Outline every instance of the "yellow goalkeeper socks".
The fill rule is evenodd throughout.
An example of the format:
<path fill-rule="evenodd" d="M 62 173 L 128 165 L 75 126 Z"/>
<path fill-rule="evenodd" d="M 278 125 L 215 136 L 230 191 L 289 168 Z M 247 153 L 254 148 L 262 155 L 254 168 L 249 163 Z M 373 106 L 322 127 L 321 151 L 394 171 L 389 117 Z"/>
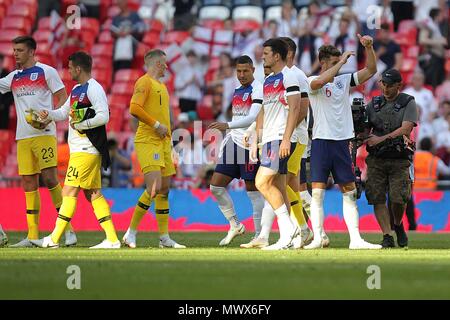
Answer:
<path fill-rule="evenodd" d="M 58 213 L 62 204 L 62 188 L 60 184 L 58 183 L 55 187 L 51 188 L 49 188 L 49 190 L 51 197 L 53 203 Z M 73 229 L 70 223 L 68 223 L 65 230 L 64 229 L 65 232 L 69 231 L 73 231 Z"/>
<path fill-rule="evenodd" d="M 135 208 L 129 228 L 133 230 L 137 230 L 138 226 L 140 223 L 143 217 L 147 212 L 151 204 L 152 200 L 150 196 L 146 190 L 144 190 L 144 191 L 141 195 Z"/>
<path fill-rule="evenodd" d="M 61 237 L 67 226 L 70 222 L 75 212 L 77 203 L 77 197 L 73 197 L 65 196 L 62 201 L 55 227 L 51 235 L 51 238 L 54 243 L 59 243 Z"/>
<path fill-rule="evenodd" d="M 39 223 L 40 201 L 40 195 L 38 190 L 29 192 L 25 192 L 26 204 L 27 221 L 28 229 L 28 234 L 27 238 L 31 240 L 35 240 L 39 238 Z"/>
<path fill-rule="evenodd" d="M 294 192 L 290 186 L 287 186 L 287 193 L 291 206 L 291 219 L 296 222 L 297 226 L 299 226 L 302 230 L 307 226 L 303 213 L 302 203 L 299 192 Z"/>
<path fill-rule="evenodd" d="M 155 198 L 155 211 L 159 234 L 160 236 L 167 235 L 168 233 L 169 212 L 169 208 L 168 195 L 166 195 L 158 194 Z"/>
<path fill-rule="evenodd" d="M 110 212 L 110 208 L 107 202 L 103 196 L 100 197 L 92 201 L 92 206 L 94 210 L 97 219 L 106 234 L 106 239 L 111 242 L 117 242 L 118 240 L 116 232 L 112 221 Z"/>

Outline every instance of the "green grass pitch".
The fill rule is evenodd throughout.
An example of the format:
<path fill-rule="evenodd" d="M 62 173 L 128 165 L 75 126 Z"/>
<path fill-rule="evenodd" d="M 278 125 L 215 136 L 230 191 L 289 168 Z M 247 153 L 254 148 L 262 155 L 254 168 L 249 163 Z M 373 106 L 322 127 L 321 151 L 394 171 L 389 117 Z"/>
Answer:
<path fill-rule="evenodd" d="M 410 233 L 410 246 L 408 250 L 398 248 L 378 251 L 351 251 L 347 249 L 348 234 L 330 233 L 331 248 L 311 251 L 297 250 L 270 252 L 240 249 L 238 244 L 249 241 L 251 234 L 236 238 L 229 248 L 219 248 L 218 243 L 225 233 L 171 233 L 174 239 L 190 247 L 184 250 L 158 249 L 158 236 L 154 233 L 140 233 L 138 237 L 138 249 L 127 249 L 99 251 L 88 250 L 87 247 L 99 243 L 103 238 L 103 232 L 79 232 L 79 246 L 72 248 L 48 249 L 32 248 L 24 249 L 0 248 L 0 299 L 450 299 L 450 234 L 432 234 Z M 69 276 L 66 272 L 69 265 L 78 265 L 81 271 L 81 290 L 69 290 L 66 284 Z M 381 289 L 368 290 L 367 285 L 368 275 L 367 268 L 372 264 L 380 267 Z M 23 233 L 9 233 L 10 243 L 14 243 L 24 237 Z M 378 234 L 366 234 L 364 239 L 378 243 L 382 237 Z M 272 234 L 272 240 L 279 236 Z"/>

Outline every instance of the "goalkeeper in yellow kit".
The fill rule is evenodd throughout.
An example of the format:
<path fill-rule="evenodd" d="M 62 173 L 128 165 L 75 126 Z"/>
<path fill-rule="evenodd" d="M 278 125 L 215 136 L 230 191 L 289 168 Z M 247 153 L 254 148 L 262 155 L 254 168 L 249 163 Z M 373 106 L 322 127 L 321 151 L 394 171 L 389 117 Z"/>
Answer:
<path fill-rule="evenodd" d="M 147 68 L 147 73 L 137 80 L 130 104 L 130 113 L 138 119 L 139 123 L 135 138 L 135 148 L 138 160 L 145 179 L 146 188 L 138 200 L 129 228 L 123 238 L 123 244 L 132 248 L 136 248 L 136 241 L 137 227 L 150 206 L 152 201 L 155 200 L 155 210 L 160 238 L 159 244 L 160 248 L 185 248 L 185 246 L 177 243 L 169 237 L 168 230 L 169 207 L 168 196 L 171 176 L 175 174 L 175 169 L 172 159 L 172 147 L 170 126 L 169 97 L 166 86 L 158 80 L 163 77 L 167 68 L 166 61 L 166 55 L 163 51 L 156 49 L 148 52 L 144 57 L 144 61 Z"/>

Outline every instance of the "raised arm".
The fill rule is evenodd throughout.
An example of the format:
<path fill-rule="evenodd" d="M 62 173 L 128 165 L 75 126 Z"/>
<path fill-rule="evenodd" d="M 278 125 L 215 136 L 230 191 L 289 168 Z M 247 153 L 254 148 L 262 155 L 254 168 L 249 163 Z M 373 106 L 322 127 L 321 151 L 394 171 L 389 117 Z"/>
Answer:
<path fill-rule="evenodd" d="M 359 33 L 358 37 L 361 43 L 365 47 L 366 57 L 366 64 L 364 69 L 357 71 L 358 80 L 359 84 L 362 84 L 368 80 L 373 76 L 374 76 L 377 71 L 376 60 L 376 55 L 373 46 L 373 40 L 370 36 L 366 36 L 362 37 Z"/>
<path fill-rule="evenodd" d="M 310 83 L 310 86 L 313 91 L 316 90 L 320 89 L 328 83 L 333 81 L 334 77 L 336 76 L 340 69 L 347 61 L 350 56 L 354 56 L 356 54 L 355 53 L 351 51 L 346 51 L 342 56 L 341 60 L 335 65 L 331 68 L 321 74 Z"/>

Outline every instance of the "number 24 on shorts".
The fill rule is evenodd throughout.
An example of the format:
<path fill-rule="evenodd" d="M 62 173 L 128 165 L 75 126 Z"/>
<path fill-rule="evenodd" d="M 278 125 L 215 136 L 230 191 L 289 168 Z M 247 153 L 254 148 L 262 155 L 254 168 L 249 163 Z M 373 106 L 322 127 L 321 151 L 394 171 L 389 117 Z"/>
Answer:
<path fill-rule="evenodd" d="M 74 177 L 78 179 L 78 175 L 79 173 L 75 167 L 71 166 L 68 168 L 67 177 L 70 178 Z"/>

